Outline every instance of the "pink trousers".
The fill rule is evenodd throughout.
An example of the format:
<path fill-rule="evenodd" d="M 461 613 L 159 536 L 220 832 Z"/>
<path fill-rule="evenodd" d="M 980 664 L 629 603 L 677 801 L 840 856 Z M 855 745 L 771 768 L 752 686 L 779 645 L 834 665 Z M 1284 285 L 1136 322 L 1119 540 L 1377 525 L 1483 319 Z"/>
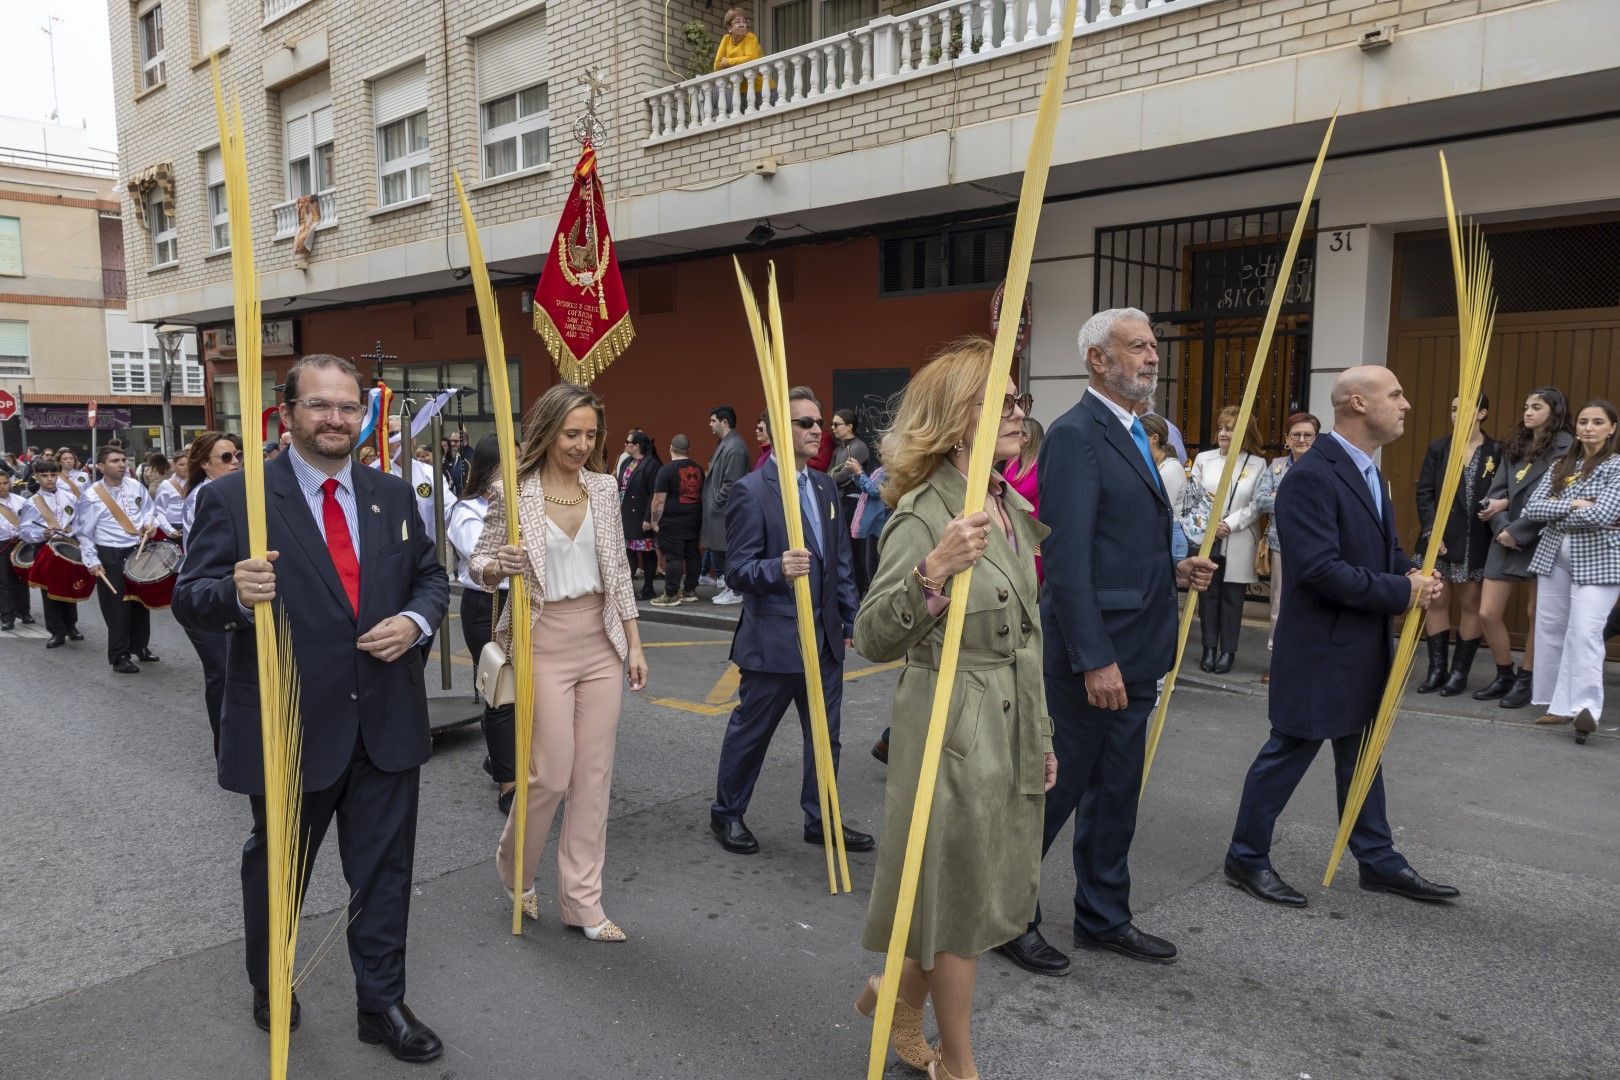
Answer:
<path fill-rule="evenodd" d="M 557 852 L 558 905 L 565 924 L 590 927 L 604 920 L 601 897 L 613 759 L 624 684 L 624 667 L 603 627 L 603 596 L 595 595 L 545 604 L 535 626 L 532 649 L 535 703 L 522 869 L 513 875 L 515 817 L 509 816 L 501 837 L 496 866 L 504 883 L 513 884 L 514 876 L 524 890 L 532 886 L 557 807 L 567 798 Z"/>

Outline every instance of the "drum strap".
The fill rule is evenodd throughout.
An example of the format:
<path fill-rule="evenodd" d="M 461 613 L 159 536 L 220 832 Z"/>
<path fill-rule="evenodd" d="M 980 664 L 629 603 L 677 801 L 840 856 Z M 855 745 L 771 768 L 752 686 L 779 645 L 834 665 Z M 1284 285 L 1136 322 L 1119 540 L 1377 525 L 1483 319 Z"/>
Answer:
<path fill-rule="evenodd" d="M 77 484 L 71 477 L 63 473 L 62 480 L 68 487 L 76 499 L 82 497 L 82 493 Z"/>
<path fill-rule="evenodd" d="M 178 476 L 171 476 L 168 481 L 178 494 L 183 498 L 187 495 L 187 489 L 185 484 L 180 480 Z"/>
<path fill-rule="evenodd" d="M 103 482 L 98 482 L 95 486 L 95 492 L 101 501 L 123 530 L 131 536 L 139 535 L 139 530 L 124 511 L 113 498 Z"/>
<path fill-rule="evenodd" d="M 36 494 L 32 501 L 50 529 L 56 531 L 62 531 L 59 520 L 42 495 Z"/>
<path fill-rule="evenodd" d="M 0 519 L 4 519 L 7 522 L 14 528 L 20 528 L 20 519 L 16 511 L 4 503 L 0 503 Z"/>

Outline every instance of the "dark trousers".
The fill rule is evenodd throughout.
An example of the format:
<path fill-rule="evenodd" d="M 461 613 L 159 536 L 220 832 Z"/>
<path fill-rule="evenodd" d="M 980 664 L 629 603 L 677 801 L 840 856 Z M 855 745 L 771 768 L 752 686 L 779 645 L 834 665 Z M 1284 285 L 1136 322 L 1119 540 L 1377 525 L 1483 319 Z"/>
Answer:
<path fill-rule="evenodd" d="M 515 782 L 515 734 L 513 705 L 495 709 L 485 706 L 481 722 L 493 778 L 498 784 Z M 493 603 L 491 594 L 472 589 L 463 589 L 460 607 L 460 618 L 465 644 L 476 662 L 491 637 Z"/>
<path fill-rule="evenodd" d="M 658 563 L 658 554 L 657 550 L 641 551 L 626 549 L 633 578 L 639 569 L 642 573 L 642 583 L 640 593 L 642 599 L 651 598 L 654 594 L 654 579 L 656 575 Z"/>
<path fill-rule="evenodd" d="M 1072 847 L 1076 879 L 1074 931 L 1097 937 L 1109 936 L 1131 922 L 1128 853 L 1135 831 L 1145 748 L 1145 730 L 1157 696 L 1154 682 L 1127 684 L 1127 707 L 1119 712 L 1095 708 L 1087 700 L 1082 677 L 1047 677 L 1048 708 L 1054 720 L 1054 751 L 1058 759 L 1058 783 L 1046 794 L 1043 857 L 1072 814 L 1076 816 Z M 1040 924 L 1042 915 L 1038 907 L 1031 929 Z"/>
<path fill-rule="evenodd" d="M 77 615 L 78 607 L 76 603 L 52 599 L 42 592 L 41 599 L 42 611 L 46 628 L 49 634 L 55 637 L 66 637 L 71 633 L 77 632 Z"/>
<path fill-rule="evenodd" d="M 670 536 L 660 531 L 658 542 L 659 549 L 664 555 L 665 564 L 666 596 L 673 597 L 683 590 L 690 595 L 695 595 L 700 575 L 699 537 Z"/>
<path fill-rule="evenodd" d="M 747 811 L 771 740 L 790 703 L 797 708 L 803 737 L 803 770 L 801 798 L 806 830 L 820 828 L 821 822 L 805 675 L 743 670 L 739 687 L 739 704 L 731 713 L 722 743 L 713 816 L 722 820 L 741 820 Z M 839 762 L 843 665 L 823 649 L 820 661 L 835 773 Z"/>
<path fill-rule="evenodd" d="M 1219 560 L 1219 567 L 1208 590 L 1199 600 L 1199 610 L 1203 648 L 1213 648 L 1223 653 L 1237 653 L 1246 587 L 1240 583 L 1226 583 L 1225 578 L 1226 564 L 1224 558 Z"/>
<path fill-rule="evenodd" d="M 305 792 L 302 807 L 304 873 L 306 881 L 324 836 L 335 815 L 344 878 L 350 890 L 348 945 L 356 980 L 357 1007 L 364 1012 L 381 1012 L 405 998 L 405 955 L 419 789 L 419 769 L 393 773 L 377 770 L 358 741 L 354 758 L 338 782 L 326 790 Z M 246 938 L 246 961 L 250 984 L 268 990 L 268 878 L 263 797 L 252 796 L 253 831 L 243 849 L 241 870 Z"/>
<path fill-rule="evenodd" d="M 0 551 L 0 620 L 11 621 L 18 617 L 31 615 L 30 589 L 25 576 L 14 569 L 10 561 L 11 548 L 7 547 L 4 551 Z"/>
<path fill-rule="evenodd" d="M 135 547 L 104 547 L 97 544 L 96 548 L 106 577 L 116 592 L 115 596 L 102 581 L 97 581 L 96 594 L 107 629 L 107 654 L 109 663 L 116 663 L 120 657 L 129 656 L 147 648 L 150 640 L 150 612 L 142 603 L 124 600 L 125 580 L 123 569 L 125 560 L 135 551 Z"/>
<path fill-rule="evenodd" d="M 863 537 L 852 540 L 852 558 L 853 574 L 858 594 L 863 600 L 868 591 L 878 564 L 877 537 Z"/>
<path fill-rule="evenodd" d="M 203 670 L 205 702 L 209 724 L 211 729 L 214 754 L 218 756 L 220 721 L 227 669 L 228 635 L 199 631 L 187 628 L 186 633 L 200 661 Z"/>
<path fill-rule="evenodd" d="M 1269 857 L 1276 821 L 1322 744 L 1322 740 L 1303 739 L 1273 731 L 1247 774 L 1229 852 L 1238 863 L 1255 870 L 1271 868 Z M 1408 867 L 1407 860 L 1394 850 L 1387 817 L 1382 771 L 1376 776 L 1350 836 L 1349 847 L 1358 862 L 1377 873 L 1390 876 Z M 1363 737 L 1358 732 L 1332 740 L 1338 806 L 1341 817 Z"/>

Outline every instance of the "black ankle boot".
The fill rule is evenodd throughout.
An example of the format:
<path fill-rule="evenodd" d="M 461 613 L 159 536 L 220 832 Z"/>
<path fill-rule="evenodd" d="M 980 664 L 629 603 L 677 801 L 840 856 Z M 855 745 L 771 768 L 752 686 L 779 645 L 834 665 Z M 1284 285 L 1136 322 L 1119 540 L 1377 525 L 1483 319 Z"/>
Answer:
<path fill-rule="evenodd" d="M 1417 692 L 1423 694 L 1431 693 L 1438 689 L 1446 680 L 1448 668 L 1449 631 L 1429 636 L 1424 639 L 1428 645 L 1429 665 L 1428 672 L 1424 680 L 1417 688 Z"/>
<path fill-rule="evenodd" d="M 1207 647 L 1203 650 L 1200 666 L 1201 670 L 1205 672 L 1212 672 L 1216 663 L 1218 652 L 1217 648 Z"/>
<path fill-rule="evenodd" d="M 1459 639 L 1453 655 L 1453 661 L 1448 675 L 1438 692 L 1441 697 L 1450 697 L 1459 695 L 1465 691 L 1472 664 L 1482 639 Z"/>
<path fill-rule="evenodd" d="M 1515 669 L 1513 664 L 1507 665 L 1496 665 L 1496 677 L 1485 687 L 1473 693 L 1473 699 L 1482 701 L 1499 699 L 1511 690 L 1515 680 Z"/>
<path fill-rule="evenodd" d="M 1509 709 L 1519 709 L 1530 703 L 1532 692 L 1533 672 L 1521 668 L 1516 673 L 1513 686 L 1499 701 L 1499 707 Z"/>

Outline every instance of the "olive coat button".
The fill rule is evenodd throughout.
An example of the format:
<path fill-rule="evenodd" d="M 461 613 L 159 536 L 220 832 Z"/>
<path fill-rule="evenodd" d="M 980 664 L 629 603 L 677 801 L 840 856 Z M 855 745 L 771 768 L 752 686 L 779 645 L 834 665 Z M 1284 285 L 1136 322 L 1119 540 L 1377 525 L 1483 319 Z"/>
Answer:
<path fill-rule="evenodd" d="M 1027 621 L 1021 622 L 1021 631 L 1026 634 L 1030 633 L 1032 628 L 1030 623 Z"/>
<path fill-rule="evenodd" d="M 1004 712 L 1009 712 L 1011 708 L 1011 704 L 1010 700 L 1004 699 L 1002 704 Z"/>
<path fill-rule="evenodd" d="M 1006 624 L 1002 624 L 996 631 L 998 636 L 1007 636 L 1010 632 L 1010 626 Z"/>
<path fill-rule="evenodd" d="M 1003 603 L 1007 602 L 1010 594 L 1007 589 L 1002 588 L 997 590 L 998 600 Z"/>

